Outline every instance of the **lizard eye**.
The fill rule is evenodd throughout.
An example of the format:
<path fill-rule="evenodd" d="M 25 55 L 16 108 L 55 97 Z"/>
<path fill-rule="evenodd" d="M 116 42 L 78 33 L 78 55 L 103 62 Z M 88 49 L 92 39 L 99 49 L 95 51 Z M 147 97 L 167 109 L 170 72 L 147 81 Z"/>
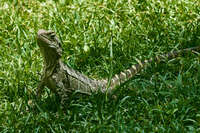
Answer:
<path fill-rule="evenodd" d="M 51 31 L 49 31 L 48 30 L 47 35 L 49 38 L 50 39 L 54 39 L 56 35 L 55 32 Z"/>
<path fill-rule="evenodd" d="M 54 33 L 52 33 L 49 35 L 51 39 L 54 39 L 56 34 Z"/>

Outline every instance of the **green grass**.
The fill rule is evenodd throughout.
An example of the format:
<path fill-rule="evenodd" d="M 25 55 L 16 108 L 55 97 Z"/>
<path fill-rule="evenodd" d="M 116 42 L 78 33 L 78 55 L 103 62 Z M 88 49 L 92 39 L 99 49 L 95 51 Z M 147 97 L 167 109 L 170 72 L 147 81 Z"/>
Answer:
<path fill-rule="evenodd" d="M 36 40 L 36 34 L 39 29 L 52 29 L 58 34 L 63 43 L 64 54 L 63 55 L 63 61 L 73 68 L 93 78 L 107 78 L 110 74 L 114 75 L 136 63 L 135 56 L 141 60 L 174 50 L 200 45 L 200 4 L 199 0 L 163 0 L 159 1 L 151 0 L 109 0 L 105 1 L 101 0 L 70 0 L 66 2 L 63 0 L 48 1 L 42 0 L 38 1 L 16 0 L 1 0 L 0 5 L 0 132 L 19 132 L 101 132 L 200 132 L 200 55 L 191 54 L 180 57 L 175 60 L 162 62 L 159 64 L 152 64 L 143 71 L 114 92 L 117 98 L 98 93 L 89 97 L 85 96 L 79 97 L 74 94 L 66 105 L 66 111 L 62 111 L 59 104 L 59 99 L 46 88 L 44 93 L 41 99 L 37 99 L 35 95 L 37 85 L 39 81 L 42 70 L 42 58 Z"/>

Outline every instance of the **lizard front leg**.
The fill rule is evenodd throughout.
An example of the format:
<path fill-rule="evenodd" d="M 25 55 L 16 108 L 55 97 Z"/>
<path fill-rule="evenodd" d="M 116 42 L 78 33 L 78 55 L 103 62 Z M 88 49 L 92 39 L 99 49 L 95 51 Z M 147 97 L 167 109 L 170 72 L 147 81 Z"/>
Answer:
<path fill-rule="evenodd" d="M 42 82 L 41 80 L 37 87 L 36 93 L 38 94 L 36 94 L 38 98 L 39 96 L 40 98 L 43 88 L 44 90 L 45 83 L 46 83 L 44 78 L 42 78 Z"/>

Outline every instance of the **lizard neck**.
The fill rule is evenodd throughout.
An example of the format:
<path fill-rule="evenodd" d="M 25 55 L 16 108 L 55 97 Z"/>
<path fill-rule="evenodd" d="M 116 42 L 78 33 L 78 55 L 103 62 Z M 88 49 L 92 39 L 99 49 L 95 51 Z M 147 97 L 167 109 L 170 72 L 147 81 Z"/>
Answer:
<path fill-rule="evenodd" d="M 60 57 L 51 53 L 50 51 L 49 55 L 47 50 L 43 56 L 44 58 L 44 71 L 46 75 L 44 76 L 48 77 L 52 75 L 54 70 L 57 68 L 55 67 L 59 67 L 61 61 Z"/>

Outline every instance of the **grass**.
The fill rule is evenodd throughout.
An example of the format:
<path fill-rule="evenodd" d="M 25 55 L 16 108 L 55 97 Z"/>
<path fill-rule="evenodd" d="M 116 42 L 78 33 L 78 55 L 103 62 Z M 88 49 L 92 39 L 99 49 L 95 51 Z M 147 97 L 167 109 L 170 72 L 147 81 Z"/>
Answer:
<path fill-rule="evenodd" d="M 141 60 L 174 50 L 200 45 L 200 2 L 197 0 L 182 0 L 176 1 L 168 0 L 164 1 L 146 0 L 122 0 L 116 1 L 112 0 L 102 1 L 87 0 L 67 1 L 62 0 L 48 1 L 42 0 L 38 1 L 16 0 L 13 1 L 1 0 L 0 5 L 0 88 L 0 130 L 2 133 L 11 132 L 119 132 L 200 132 L 200 60 L 199 55 L 191 54 L 158 64 L 152 64 L 139 74 L 115 91 L 116 99 L 98 93 L 88 97 L 87 96 L 79 97 L 73 95 L 67 104 L 64 113 L 60 108 L 59 103 L 59 99 L 46 88 L 42 98 L 38 100 L 35 95 L 37 85 L 39 81 L 42 70 L 42 60 L 36 40 L 36 34 L 39 29 L 52 29 L 58 34 L 63 43 L 64 54 L 63 55 L 63 61 L 73 68 L 80 71 L 93 78 L 107 78 L 110 74 L 114 75 L 136 63 L 135 57 Z"/>

